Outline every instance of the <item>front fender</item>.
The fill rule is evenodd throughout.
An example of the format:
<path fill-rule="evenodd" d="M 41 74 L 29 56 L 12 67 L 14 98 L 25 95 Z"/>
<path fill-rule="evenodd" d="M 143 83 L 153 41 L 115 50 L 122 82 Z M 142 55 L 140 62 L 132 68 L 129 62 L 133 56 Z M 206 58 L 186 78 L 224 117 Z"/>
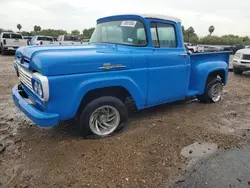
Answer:
<path fill-rule="evenodd" d="M 88 92 L 93 90 L 95 89 L 99 89 L 107 87 L 114 87 L 116 86 L 125 88 L 130 94 L 134 100 L 138 109 L 141 109 L 145 104 L 146 98 L 145 91 L 142 91 L 141 87 L 136 84 L 131 78 L 123 76 L 124 77 L 106 78 L 97 78 L 88 80 L 80 85 L 78 92 L 77 91 L 78 95 L 75 102 L 80 105 L 80 103 L 79 99 L 82 99 Z"/>
<path fill-rule="evenodd" d="M 44 111 L 59 114 L 59 121 L 66 120 L 73 118 L 76 114 L 78 110 L 84 96 L 90 91 L 97 89 L 116 86 L 121 87 L 125 89 L 130 93 L 133 98 L 138 109 L 140 109 L 144 107 L 146 101 L 147 85 L 147 71 L 146 67 L 141 69 L 129 70 L 101 72 L 96 72 L 85 74 L 76 74 L 68 75 L 52 76 L 48 77 L 49 83 L 50 98 L 43 110 Z"/>

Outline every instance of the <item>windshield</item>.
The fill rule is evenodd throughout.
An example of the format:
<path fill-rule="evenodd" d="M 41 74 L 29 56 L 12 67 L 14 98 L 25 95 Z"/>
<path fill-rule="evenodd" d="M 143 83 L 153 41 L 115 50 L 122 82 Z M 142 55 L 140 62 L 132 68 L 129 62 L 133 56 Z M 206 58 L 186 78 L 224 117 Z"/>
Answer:
<path fill-rule="evenodd" d="M 127 45 L 136 46 L 146 46 L 147 44 L 146 34 L 144 26 L 142 22 L 133 20 L 121 20 L 119 21 L 113 21 L 101 23 L 98 24 L 90 40 L 90 43 L 111 43 Z"/>

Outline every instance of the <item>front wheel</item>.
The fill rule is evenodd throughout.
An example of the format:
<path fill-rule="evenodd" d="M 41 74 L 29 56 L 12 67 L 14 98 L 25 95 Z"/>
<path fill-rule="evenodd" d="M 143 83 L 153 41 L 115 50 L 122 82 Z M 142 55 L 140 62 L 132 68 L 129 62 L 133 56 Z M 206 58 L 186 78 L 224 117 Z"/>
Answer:
<path fill-rule="evenodd" d="M 211 102 L 215 103 L 220 101 L 222 97 L 223 89 L 223 84 L 220 78 L 215 78 L 211 80 L 207 83 L 207 85 L 205 91 L 205 93 L 201 95 L 198 95 L 197 98 L 202 102 L 206 103 Z"/>
<path fill-rule="evenodd" d="M 127 120 L 127 109 L 125 105 L 122 101 L 115 97 L 108 96 L 104 96 L 96 99 L 90 102 L 83 110 L 80 116 L 79 124 L 79 128 L 81 135 L 85 137 L 90 136 L 100 138 L 106 137 L 111 135 L 122 128 Z"/>

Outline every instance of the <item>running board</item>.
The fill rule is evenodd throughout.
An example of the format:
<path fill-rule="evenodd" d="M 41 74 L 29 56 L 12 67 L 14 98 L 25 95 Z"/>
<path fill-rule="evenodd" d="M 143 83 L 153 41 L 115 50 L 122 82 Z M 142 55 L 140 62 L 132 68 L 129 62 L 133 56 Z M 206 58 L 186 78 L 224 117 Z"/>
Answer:
<path fill-rule="evenodd" d="M 197 90 L 188 90 L 187 95 L 187 97 L 193 96 L 197 95 L 199 91 Z"/>

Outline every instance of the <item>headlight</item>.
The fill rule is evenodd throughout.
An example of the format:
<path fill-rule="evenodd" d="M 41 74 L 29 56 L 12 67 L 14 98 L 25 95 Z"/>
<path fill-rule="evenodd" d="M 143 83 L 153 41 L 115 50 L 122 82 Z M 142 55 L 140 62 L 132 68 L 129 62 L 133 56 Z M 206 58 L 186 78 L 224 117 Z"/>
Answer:
<path fill-rule="evenodd" d="M 40 74 L 41 73 L 36 72 L 34 74 L 33 72 L 32 79 L 32 85 L 34 93 L 44 102 L 47 102 L 49 99 L 49 82 L 47 77 Z"/>
<path fill-rule="evenodd" d="M 34 92 L 40 97 L 43 98 L 43 90 L 42 85 L 38 79 L 32 78 L 32 83 Z"/>

